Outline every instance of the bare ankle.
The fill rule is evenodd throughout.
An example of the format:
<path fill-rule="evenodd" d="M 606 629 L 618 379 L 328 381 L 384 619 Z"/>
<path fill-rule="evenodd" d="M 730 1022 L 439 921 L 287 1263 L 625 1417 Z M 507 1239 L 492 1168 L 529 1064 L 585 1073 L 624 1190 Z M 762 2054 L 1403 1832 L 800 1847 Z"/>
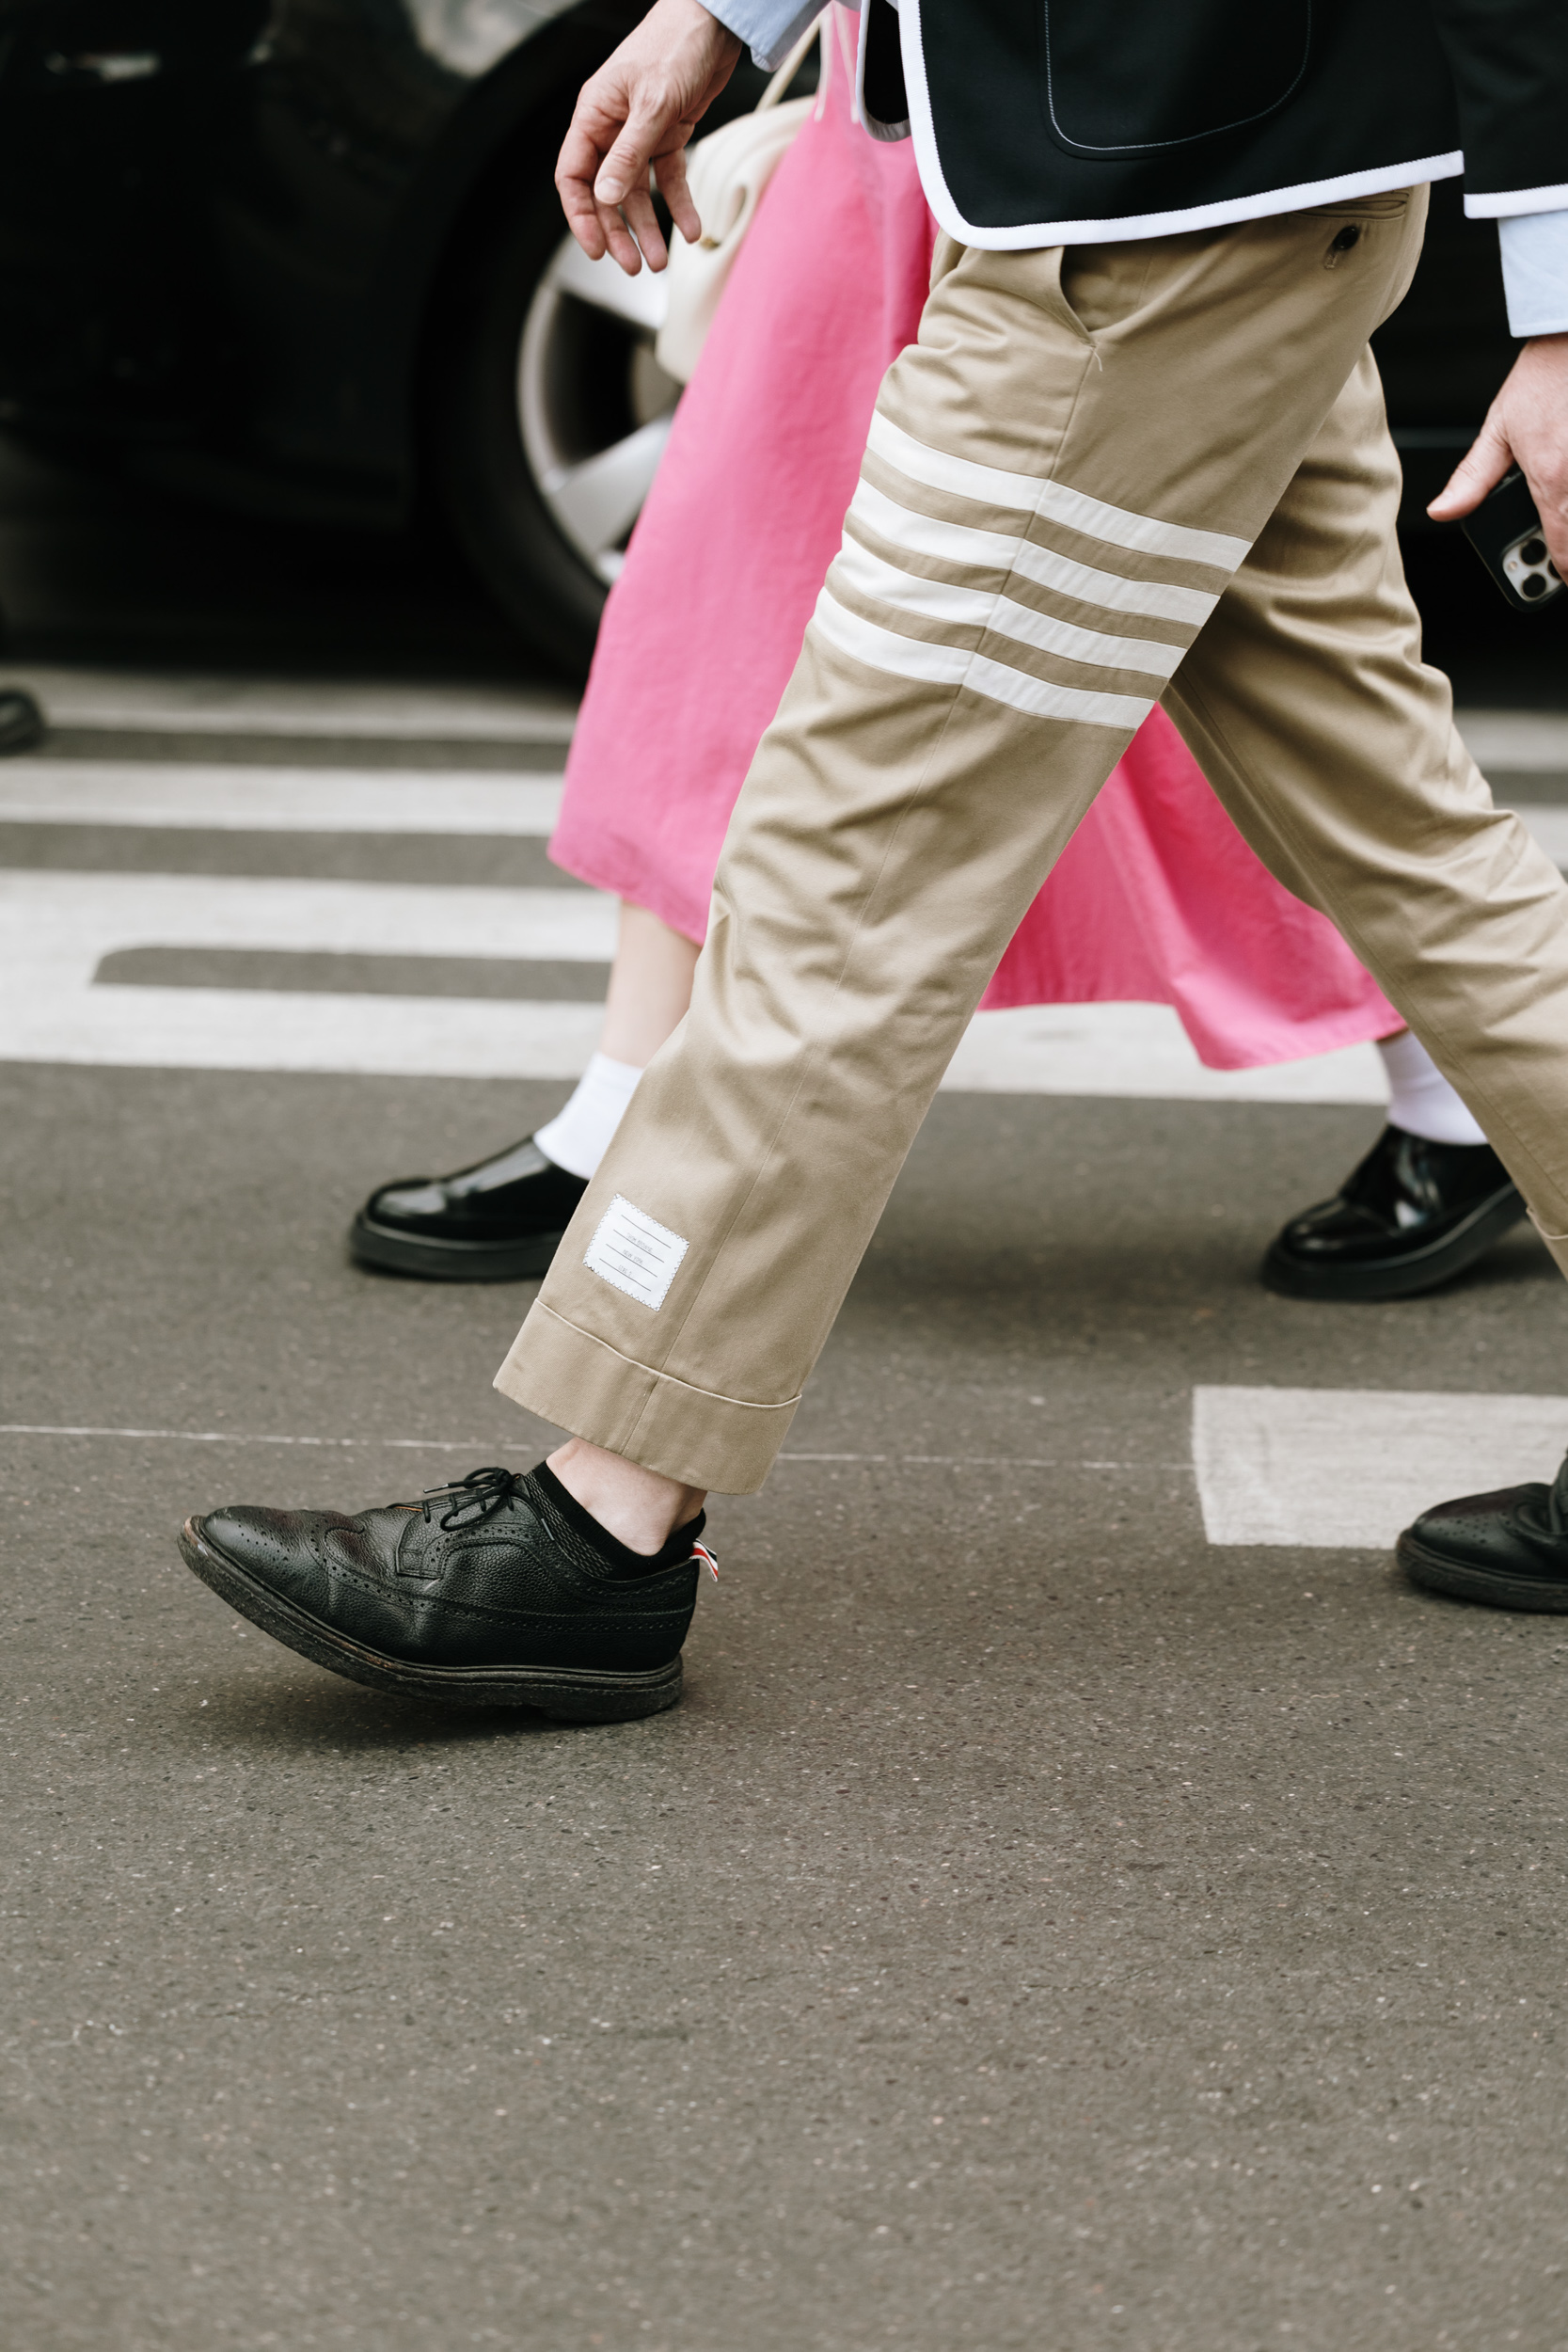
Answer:
<path fill-rule="evenodd" d="M 576 1438 L 547 1457 L 547 1466 L 567 1491 L 596 1521 L 627 1549 L 648 1557 L 659 1551 L 676 1529 L 692 1519 L 703 1507 L 705 1491 L 672 1480 L 629 1460 Z"/>

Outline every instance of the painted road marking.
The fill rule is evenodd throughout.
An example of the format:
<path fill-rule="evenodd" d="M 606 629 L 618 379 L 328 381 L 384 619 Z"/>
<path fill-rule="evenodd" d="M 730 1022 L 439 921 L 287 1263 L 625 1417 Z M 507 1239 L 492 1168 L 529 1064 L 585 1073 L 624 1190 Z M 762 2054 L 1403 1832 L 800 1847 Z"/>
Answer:
<path fill-rule="evenodd" d="M 222 832 L 354 833 L 380 834 L 548 836 L 557 822 L 562 788 L 560 777 L 480 774 L 472 771 L 373 772 L 298 767 L 12 758 L 0 765 L 0 822 L 170 828 Z"/>
<path fill-rule="evenodd" d="M 567 743 L 576 723 L 576 701 L 561 691 L 466 684 L 452 686 L 283 680 L 213 674 L 136 674 L 27 664 L 7 670 L 8 678 L 35 691 L 52 723 L 62 727 L 178 733 L 349 737 Z"/>
<path fill-rule="evenodd" d="M 1529 771 L 1546 773 L 1568 771 L 1568 713 L 1473 707 L 1455 711 L 1455 723 L 1465 745 L 1483 772 Z"/>
<path fill-rule="evenodd" d="M 28 869 L 0 872 L 0 1059 L 134 1066 L 561 1079 L 579 1075 L 596 1043 L 601 1013 L 594 1004 L 91 985 L 100 958 L 125 948 L 172 946 L 606 961 L 613 955 L 618 909 L 610 896 L 573 888 L 534 890 L 222 876 L 103 874 Z M 942 1082 L 946 1090 L 1231 1102 L 1377 1104 L 1386 1099 L 1381 1063 L 1370 1045 L 1250 1072 L 1206 1071 L 1169 1007 L 1105 1005 L 1018 1009 L 977 1015 Z"/>
<path fill-rule="evenodd" d="M 1179 1100 L 1213 1103 L 1384 1104 L 1387 1091 L 1381 1059 L 1370 1042 L 1292 1062 L 1238 1071 L 1215 1071 L 1202 1065 L 1173 1008 L 1161 1005 L 1102 1004 L 1017 1008 L 975 1014 L 942 1082 L 943 1090 Z"/>
<path fill-rule="evenodd" d="M 0 1059 L 125 1066 L 553 1078 L 578 1076 L 595 1046 L 603 1014 L 596 1003 L 384 996 L 217 989 L 91 985 L 101 958 L 125 948 L 173 946 L 440 957 L 462 956 L 605 963 L 612 956 L 619 911 L 615 899 L 591 891 L 470 888 L 228 877 L 116 875 L 0 871 Z"/>
<path fill-rule="evenodd" d="M 1568 1396 L 1200 1386 L 1194 1391 L 1191 1446 L 1206 1533 L 1212 1545 L 1388 1549 L 1418 1512 L 1445 1500 L 1554 1476 L 1568 1444 Z"/>
<path fill-rule="evenodd" d="M 91 985 L 99 958 L 121 948 L 178 946 L 604 961 L 614 952 L 614 902 L 588 890 L 498 890 L 256 878 L 25 871 L 0 876 L 0 1058 L 136 1066 L 563 1079 L 579 1074 L 597 1040 L 598 1008 L 561 1002 L 374 997 L 281 991 Z M 276 766 L 34 758 L 0 764 L 0 820 L 168 827 L 198 831 L 545 836 L 554 824 L 562 787 L 556 776 L 298 767 Z M 1381 1064 L 1370 1044 L 1259 1070 L 1218 1072 L 1202 1067 L 1172 1009 L 1148 1004 L 1022 1008 L 976 1015 L 942 1082 L 945 1090 L 1223 1103 L 1381 1104 L 1386 1097 Z M 284 737 L 363 737 L 369 746 L 412 737 L 566 745 L 574 714 L 567 697 L 518 690 L 304 684 L 232 677 L 133 675 L 40 669 L 26 674 L 62 724 Z M 1568 769 L 1568 721 L 1556 714 L 1473 711 L 1460 723 L 1482 761 L 1517 771 Z M 1534 806 L 1522 813 L 1550 853 L 1568 862 L 1568 809 Z"/>
<path fill-rule="evenodd" d="M 80 978 L 108 951 L 149 946 L 287 949 L 407 955 L 527 957 L 602 961 L 613 955 L 619 903 L 606 893 L 548 888 L 455 886 L 232 876 L 116 874 L 29 869 L 0 872 L 0 955 L 13 989 L 30 969 Z"/>

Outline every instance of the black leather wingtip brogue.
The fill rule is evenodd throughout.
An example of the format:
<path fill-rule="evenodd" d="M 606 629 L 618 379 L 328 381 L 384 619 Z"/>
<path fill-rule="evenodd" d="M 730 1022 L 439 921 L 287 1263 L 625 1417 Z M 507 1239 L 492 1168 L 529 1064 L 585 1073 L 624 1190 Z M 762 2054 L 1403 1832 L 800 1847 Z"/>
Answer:
<path fill-rule="evenodd" d="M 350 1231 L 350 1250 L 356 1262 L 382 1270 L 444 1280 L 505 1280 L 542 1276 L 587 1187 L 587 1181 L 555 1165 L 530 1136 L 480 1163 L 447 1176 L 407 1178 L 377 1189 L 358 1213 Z"/>
<path fill-rule="evenodd" d="M 1476 1262 L 1527 1215 L 1525 1202 L 1491 1146 L 1440 1144 L 1388 1125 L 1334 1198 L 1309 1208 L 1286 1225 L 1269 1248 L 1260 1273 L 1265 1287 L 1288 1296 L 1338 1301 L 1383 1300 L 1418 1295 L 1449 1280 Z"/>
<path fill-rule="evenodd" d="M 1566 1459 L 1551 1485 L 1539 1482 L 1446 1502 L 1420 1515 L 1398 1538 L 1397 1558 L 1410 1581 L 1427 1589 L 1497 1608 L 1544 1613 L 1568 1613 L 1568 1463 Z"/>
<path fill-rule="evenodd" d="M 612 1568 L 569 1521 L 534 1476 L 488 1468 L 418 1499 L 354 1515 L 234 1506 L 189 1519 L 179 1539 L 186 1564 L 233 1609 L 296 1653 L 353 1680 L 427 1700 L 471 1707 L 535 1708 L 564 1721 L 607 1722 L 646 1716 L 675 1704 L 682 1688 L 681 1651 L 696 1602 L 700 1517 L 655 1560 Z"/>

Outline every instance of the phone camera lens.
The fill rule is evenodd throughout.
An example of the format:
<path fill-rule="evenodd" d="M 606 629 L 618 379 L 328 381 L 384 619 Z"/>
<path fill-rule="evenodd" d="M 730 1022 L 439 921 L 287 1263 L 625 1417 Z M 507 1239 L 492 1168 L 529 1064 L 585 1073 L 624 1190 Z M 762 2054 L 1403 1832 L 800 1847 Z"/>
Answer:
<path fill-rule="evenodd" d="M 1545 558 L 1547 550 L 1543 540 L 1537 537 L 1532 537 L 1522 545 L 1518 550 L 1521 561 L 1527 564 L 1533 565 L 1538 564 Z"/>
<path fill-rule="evenodd" d="M 1520 582 L 1520 593 L 1528 598 L 1534 599 L 1546 593 L 1548 582 L 1538 573 L 1531 573 Z"/>

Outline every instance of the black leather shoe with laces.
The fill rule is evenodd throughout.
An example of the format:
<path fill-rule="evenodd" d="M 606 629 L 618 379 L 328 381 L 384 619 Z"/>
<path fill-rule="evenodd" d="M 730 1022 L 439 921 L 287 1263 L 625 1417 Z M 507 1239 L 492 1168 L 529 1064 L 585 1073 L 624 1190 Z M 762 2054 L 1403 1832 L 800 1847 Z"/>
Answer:
<path fill-rule="evenodd" d="M 1566 1459 L 1551 1486 L 1537 1482 L 1441 1503 L 1422 1514 L 1398 1539 L 1397 1557 L 1411 1581 L 1427 1589 L 1500 1608 L 1551 1613 L 1568 1613 L 1568 1463 Z"/>
<path fill-rule="evenodd" d="M 1265 1256 L 1260 1275 L 1265 1287 L 1287 1295 L 1329 1300 L 1380 1300 L 1418 1295 L 1449 1280 L 1474 1263 L 1527 1214 L 1523 1200 L 1491 1146 L 1438 1144 L 1389 1125 L 1335 1198 L 1308 1209 L 1284 1226 Z"/>
<path fill-rule="evenodd" d="M 555 1165 L 529 1136 L 484 1161 L 448 1176 L 408 1178 L 377 1189 L 358 1213 L 350 1231 L 350 1251 L 360 1263 L 386 1270 L 448 1280 L 502 1280 L 543 1275 L 588 1183 Z"/>
<path fill-rule="evenodd" d="M 605 1551 L 587 1540 L 540 1476 L 485 1468 L 420 1499 L 354 1515 L 234 1506 L 187 1520 L 180 1540 L 185 1561 L 230 1606 L 295 1652 L 351 1679 L 420 1698 L 480 1707 L 531 1707 L 567 1720 L 611 1721 L 649 1715 L 676 1703 L 682 1688 L 681 1650 L 695 1606 L 702 1515 L 645 1560 L 607 1539 Z"/>

